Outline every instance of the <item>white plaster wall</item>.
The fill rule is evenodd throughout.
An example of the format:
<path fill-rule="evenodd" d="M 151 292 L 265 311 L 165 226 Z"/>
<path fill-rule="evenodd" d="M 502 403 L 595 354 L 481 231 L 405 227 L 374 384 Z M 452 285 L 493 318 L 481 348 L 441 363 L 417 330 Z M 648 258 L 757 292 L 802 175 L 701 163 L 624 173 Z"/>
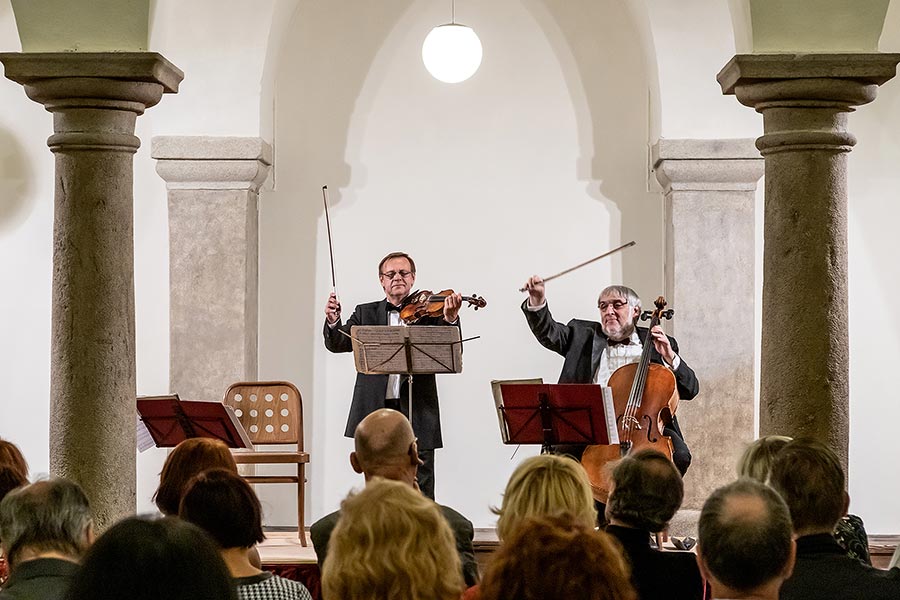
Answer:
<path fill-rule="evenodd" d="M 900 462 L 896 425 L 900 420 L 900 394 L 893 379 L 900 356 L 900 318 L 896 306 L 900 291 L 900 267 L 897 262 L 896 225 L 900 220 L 900 174 L 896 167 L 900 152 L 900 80 L 895 79 L 882 86 L 874 103 L 860 108 L 849 117 L 849 129 L 859 140 L 849 158 L 849 282 L 851 430 L 849 455 L 851 511 L 864 519 L 868 533 L 900 533 L 900 519 L 894 499 L 900 496 L 900 478 L 892 466 Z M 893 2 L 888 12 L 879 50 L 883 52 L 900 52 L 900 4 Z"/>
<path fill-rule="evenodd" d="M 0 397 L 0 437 L 11 440 L 20 446 L 28 461 L 33 476 L 49 471 L 49 450 L 48 441 L 50 326 L 53 189 L 53 158 L 45 143 L 52 130 L 52 117 L 42 106 L 29 100 L 20 85 L 3 78 L 0 82 L 0 173 L 0 298 L 0 377 L 5 383 L 4 392 Z M 1 0 L 0 5 L 0 51 L 19 52 L 21 48 L 9 0 Z"/>
<path fill-rule="evenodd" d="M 658 128 L 654 127 L 660 137 L 673 139 L 690 138 L 735 138 L 756 137 L 762 134 L 761 118 L 751 109 L 744 108 L 731 96 L 723 96 L 715 76 L 735 54 L 735 38 L 728 3 L 708 0 L 681 0 L 677 3 L 666 0 L 645 0 L 658 67 L 659 85 L 660 121 Z"/>
<path fill-rule="evenodd" d="M 322 346 L 322 309 L 331 286 L 320 187 L 329 185 L 338 287 L 347 316 L 355 304 L 384 297 L 377 279 L 377 260 L 398 248 L 412 253 L 419 268 L 418 287 L 483 294 L 490 304 L 483 312 L 462 311 L 463 335 L 482 337 L 466 346 L 464 374 L 439 377 L 445 448 L 437 453 L 437 498 L 467 514 L 481 528 L 495 523 L 488 506 L 497 504 L 510 471 L 536 448 L 503 447 L 488 383 L 492 378 L 541 377 L 555 382 L 562 358 L 542 348 L 532 337 L 518 308 L 523 296 L 515 290 L 532 273 L 550 274 L 619 244 L 626 228 L 640 244 L 625 264 L 629 280 L 649 297 L 661 287 L 660 197 L 646 192 L 647 99 L 643 60 L 625 9 L 600 7 L 586 0 L 564 4 L 507 0 L 457 5 L 457 20 L 475 27 L 485 45 L 483 66 L 469 82 L 453 86 L 432 80 L 421 64 L 420 46 L 431 27 L 447 19 L 442 6 L 427 1 L 383 1 L 375 10 L 346 0 L 303 5 L 292 27 L 282 54 L 295 60 L 277 71 L 276 190 L 264 195 L 261 205 L 261 297 L 260 376 L 295 379 L 304 395 L 312 460 L 309 481 L 312 518 L 334 510 L 349 489 L 362 483 L 347 463 L 352 441 L 342 437 L 355 375 L 351 355 L 330 355 Z M 597 290 L 622 276 L 621 257 L 553 282 L 548 291 L 552 309 L 561 319 L 594 316 Z M 616 44 L 616 61 L 608 61 L 606 44 Z"/>

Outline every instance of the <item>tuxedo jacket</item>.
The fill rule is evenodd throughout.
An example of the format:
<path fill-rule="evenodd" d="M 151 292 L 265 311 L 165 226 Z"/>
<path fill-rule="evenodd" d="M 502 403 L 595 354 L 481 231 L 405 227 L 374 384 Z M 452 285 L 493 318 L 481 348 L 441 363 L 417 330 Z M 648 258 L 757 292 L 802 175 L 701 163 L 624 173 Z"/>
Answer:
<path fill-rule="evenodd" d="M 472 586 L 478 583 L 479 575 L 473 547 L 474 531 L 473 524 L 463 515 L 451 508 L 443 505 L 437 505 L 448 523 L 454 535 L 457 550 L 460 558 L 463 577 L 467 586 Z M 316 552 L 319 568 L 322 569 L 327 553 L 330 537 L 340 517 L 340 511 L 336 511 L 315 522 L 310 528 L 310 537 Z"/>
<path fill-rule="evenodd" d="M 434 375 L 415 375 L 413 386 L 413 407 L 412 426 L 418 441 L 418 447 L 424 450 L 440 448 L 442 443 L 437 387 Z M 357 373 L 350 411 L 345 430 L 345 437 L 353 437 L 357 426 L 368 414 L 385 407 L 385 399 L 389 375 L 385 374 L 368 374 Z M 387 299 L 356 306 L 346 323 L 339 322 L 335 327 L 329 327 L 326 320 L 324 328 L 325 347 L 332 352 L 352 352 L 352 341 L 347 335 L 353 325 L 388 325 Z M 400 402 L 403 414 L 409 416 L 407 384 L 405 375 L 402 379 Z M 433 326 L 438 325 L 451 326 L 442 318 L 422 318 L 416 325 Z M 459 321 L 454 325 L 459 326 Z"/>
<path fill-rule="evenodd" d="M 585 320 L 573 319 L 565 325 L 555 321 L 546 305 L 539 311 L 528 311 L 527 300 L 521 306 L 533 334 L 543 346 L 563 356 L 564 362 L 558 383 L 591 383 L 600 357 L 607 347 L 607 337 L 602 331 L 600 323 Z M 699 392 L 699 383 L 694 372 L 682 358 L 678 368 L 674 372 L 679 397 L 684 400 L 693 399 Z M 659 364 L 665 364 L 655 347 L 651 347 L 650 361 Z M 649 329 L 638 327 L 637 332 L 642 344 L 646 343 Z M 668 337 L 673 350 L 678 354 L 678 344 L 674 338 Z"/>

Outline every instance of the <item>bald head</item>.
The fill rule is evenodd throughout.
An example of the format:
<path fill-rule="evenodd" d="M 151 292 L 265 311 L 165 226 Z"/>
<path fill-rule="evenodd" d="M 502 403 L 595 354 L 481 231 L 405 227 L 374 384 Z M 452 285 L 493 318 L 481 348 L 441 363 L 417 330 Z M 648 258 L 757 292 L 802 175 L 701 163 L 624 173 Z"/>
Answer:
<path fill-rule="evenodd" d="M 699 539 L 698 552 L 701 569 L 713 585 L 714 597 L 734 597 L 734 591 L 745 593 L 772 586 L 776 591 L 783 580 L 789 576 L 793 565 L 794 553 L 790 516 L 786 504 L 772 489 L 759 482 L 749 479 L 741 479 L 713 492 L 704 504 L 699 521 Z M 728 591 L 724 592 L 719 586 L 726 586 Z"/>
<path fill-rule="evenodd" d="M 380 409 L 370 414 L 362 420 L 355 430 L 355 451 L 351 455 L 351 463 L 356 471 L 364 474 L 368 480 L 371 476 L 378 476 L 390 479 L 413 482 L 419 461 L 415 444 L 416 440 L 410 423 L 402 413 L 389 409 Z"/>

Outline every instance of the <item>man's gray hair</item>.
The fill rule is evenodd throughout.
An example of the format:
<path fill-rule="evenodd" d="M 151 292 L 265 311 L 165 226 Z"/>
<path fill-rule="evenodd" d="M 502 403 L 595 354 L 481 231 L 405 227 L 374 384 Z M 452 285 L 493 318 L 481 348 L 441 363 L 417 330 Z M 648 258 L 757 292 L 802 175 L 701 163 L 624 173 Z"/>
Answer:
<path fill-rule="evenodd" d="M 629 305 L 641 309 L 642 304 L 639 296 L 632 288 L 622 285 L 612 285 L 603 289 L 600 294 L 598 299 L 608 295 L 617 296 L 626 299 Z"/>
<path fill-rule="evenodd" d="M 15 566 L 21 552 L 26 549 L 35 552 L 58 552 L 78 559 L 86 549 L 88 542 L 88 530 L 92 523 L 89 501 L 83 491 L 76 483 L 60 478 L 37 482 L 10 492 L 0 503 L 0 541 L 11 566 Z"/>

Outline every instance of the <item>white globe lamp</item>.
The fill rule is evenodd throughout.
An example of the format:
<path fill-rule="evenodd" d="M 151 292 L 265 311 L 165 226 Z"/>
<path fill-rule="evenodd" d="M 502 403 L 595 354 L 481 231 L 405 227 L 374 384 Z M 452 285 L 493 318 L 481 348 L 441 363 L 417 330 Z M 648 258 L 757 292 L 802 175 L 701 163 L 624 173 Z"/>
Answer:
<path fill-rule="evenodd" d="M 442 82 L 451 83 L 461 82 L 471 77 L 479 68 L 482 58 L 482 46 L 479 38 L 471 28 L 451 21 L 450 23 L 435 27 L 427 36 L 422 47 L 422 57 L 424 65 L 431 75 Z"/>

